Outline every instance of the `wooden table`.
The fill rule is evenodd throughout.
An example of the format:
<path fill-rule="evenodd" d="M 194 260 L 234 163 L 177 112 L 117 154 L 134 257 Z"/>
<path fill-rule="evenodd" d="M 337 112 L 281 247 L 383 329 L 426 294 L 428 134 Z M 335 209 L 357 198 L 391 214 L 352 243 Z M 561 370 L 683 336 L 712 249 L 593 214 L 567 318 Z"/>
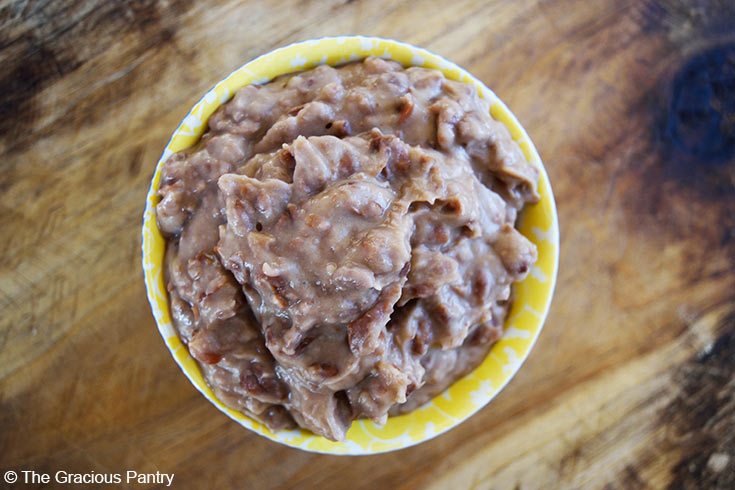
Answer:
<path fill-rule="evenodd" d="M 175 473 L 175 488 L 437 488 L 735 488 L 735 3 L 725 0 L 601 0 L 346 2 L 306 0 L 297 2 L 111 1 L 0 1 L 0 471 L 111 473 L 127 471 Z M 316 455 L 283 447 L 242 429 L 205 400 L 182 375 L 159 337 L 145 297 L 140 261 L 139 231 L 145 193 L 157 159 L 171 132 L 195 101 L 215 82 L 251 58 L 292 41 L 341 33 L 379 35 L 415 43 L 456 61 L 488 84 L 508 104 L 531 134 L 547 166 L 559 206 L 562 252 L 557 290 L 546 326 L 532 354 L 517 376 L 492 403 L 454 430 L 420 446 L 388 454 L 357 458 Z"/>

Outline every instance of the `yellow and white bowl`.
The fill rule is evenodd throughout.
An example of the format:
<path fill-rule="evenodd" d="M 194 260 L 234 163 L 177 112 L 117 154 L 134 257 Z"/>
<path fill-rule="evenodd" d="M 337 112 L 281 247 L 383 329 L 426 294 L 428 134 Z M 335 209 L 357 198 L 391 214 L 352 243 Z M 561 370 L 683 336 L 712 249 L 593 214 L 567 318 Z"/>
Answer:
<path fill-rule="evenodd" d="M 147 195 L 142 230 L 142 262 L 148 298 L 160 333 L 176 361 L 195 387 L 211 402 L 239 424 L 271 440 L 309 451 L 336 454 L 371 454 L 403 448 L 431 439 L 464 421 L 489 402 L 514 375 L 528 355 L 541 330 L 551 301 L 557 274 L 559 250 L 559 234 L 555 203 L 548 177 L 533 143 L 515 117 L 490 89 L 457 65 L 423 49 L 397 41 L 363 36 L 346 36 L 305 41 L 287 46 L 261 56 L 239 68 L 218 83 L 197 102 L 173 134 L 158 163 Z M 525 209 L 519 218 L 518 229 L 538 247 L 538 260 L 525 280 L 514 286 L 515 299 L 505 324 L 503 337 L 492 348 L 480 366 L 422 407 L 408 414 L 390 418 L 382 428 L 367 420 L 356 420 L 348 431 L 344 442 L 334 442 L 300 429 L 275 432 L 247 416 L 224 405 L 206 384 L 196 363 L 180 340 L 172 324 L 163 276 L 165 241 L 157 226 L 155 212 L 161 165 L 169 156 L 195 144 L 206 129 L 209 116 L 242 86 L 265 83 L 280 75 L 311 68 L 321 64 L 337 65 L 370 56 L 376 56 L 394 60 L 406 66 L 420 66 L 440 70 L 447 78 L 473 84 L 481 97 L 489 102 L 492 116 L 506 125 L 529 161 L 540 169 L 539 190 L 541 201 Z"/>

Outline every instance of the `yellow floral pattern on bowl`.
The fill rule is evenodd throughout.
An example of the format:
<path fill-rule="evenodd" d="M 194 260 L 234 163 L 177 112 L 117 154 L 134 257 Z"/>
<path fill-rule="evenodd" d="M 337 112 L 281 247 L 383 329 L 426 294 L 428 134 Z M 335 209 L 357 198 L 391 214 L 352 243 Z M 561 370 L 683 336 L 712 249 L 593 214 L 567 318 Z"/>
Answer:
<path fill-rule="evenodd" d="M 358 36 L 348 36 L 305 41 L 275 50 L 242 66 L 212 88 L 191 110 L 174 133 L 159 161 L 147 196 L 142 229 L 142 262 L 148 298 L 160 332 L 176 361 L 195 387 L 218 408 L 243 426 L 274 441 L 305 450 L 333 454 L 371 454 L 403 448 L 425 441 L 457 425 L 488 403 L 513 376 L 529 353 L 540 332 L 552 298 L 558 267 L 559 237 L 555 204 L 548 177 L 533 143 L 515 117 L 495 94 L 463 69 L 439 56 L 420 48 L 392 40 Z M 161 163 L 171 155 L 195 144 L 206 129 L 209 116 L 222 104 L 229 100 L 236 90 L 246 85 L 264 83 L 279 75 L 311 68 L 320 64 L 335 65 L 367 57 L 376 56 L 397 61 L 406 66 L 420 66 L 440 70 L 447 78 L 473 84 L 480 95 L 490 103 L 492 116 L 506 125 L 529 161 L 537 165 L 541 172 L 539 184 L 540 202 L 525 209 L 518 223 L 519 230 L 538 247 L 538 260 L 525 280 L 514 286 L 515 299 L 505 325 L 504 336 L 496 343 L 480 366 L 422 407 L 408 414 L 392 417 L 381 427 L 368 420 L 358 420 L 349 428 L 345 442 L 334 442 L 300 429 L 272 432 L 267 427 L 245 415 L 224 405 L 207 385 L 196 363 L 178 337 L 171 321 L 163 274 L 165 240 L 157 226 L 155 214 Z"/>

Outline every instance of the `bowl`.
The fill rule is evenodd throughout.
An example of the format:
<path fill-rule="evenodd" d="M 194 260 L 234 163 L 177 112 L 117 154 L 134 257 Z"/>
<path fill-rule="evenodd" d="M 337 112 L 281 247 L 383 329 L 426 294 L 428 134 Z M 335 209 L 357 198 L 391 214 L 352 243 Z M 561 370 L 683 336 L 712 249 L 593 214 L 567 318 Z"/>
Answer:
<path fill-rule="evenodd" d="M 274 50 L 243 65 L 214 86 L 195 104 L 173 134 L 157 164 L 146 199 L 142 230 L 142 263 L 148 299 L 159 331 L 175 360 L 194 386 L 215 406 L 241 425 L 273 441 L 304 450 L 323 453 L 357 455 L 378 453 L 408 447 L 428 440 L 456 426 L 487 404 L 512 378 L 530 352 L 542 328 L 552 297 L 558 269 L 559 237 L 556 207 L 549 180 L 533 143 L 515 117 L 490 89 L 460 67 L 429 51 L 395 40 L 358 36 L 343 36 L 304 41 Z M 171 320 L 163 274 L 165 240 L 157 226 L 155 211 L 162 164 L 170 155 L 194 145 L 206 130 L 208 117 L 221 105 L 230 99 L 236 90 L 248 84 L 262 84 L 280 75 L 312 68 L 320 64 L 336 65 L 369 57 L 376 56 L 397 61 L 405 66 L 419 66 L 440 70 L 447 78 L 473 84 L 481 97 L 488 100 L 492 116 L 506 125 L 528 160 L 540 169 L 538 190 L 541 197 L 539 202 L 524 209 L 517 223 L 518 229 L 538 247 L 538 260 L 524 281 L 513 285 L 515 298 L 504 326 L 504 334 L 477 368 L 423 406 L 408 414 L 392 417 L 381 427 L 368 420 L 361 419 L 353 422 L 343 442 L 334 442 L 302 429 L 284 430 L 275 432 L 244 414 L 225 406 L 207 385 L 195 361 L 177 335 Z"/>

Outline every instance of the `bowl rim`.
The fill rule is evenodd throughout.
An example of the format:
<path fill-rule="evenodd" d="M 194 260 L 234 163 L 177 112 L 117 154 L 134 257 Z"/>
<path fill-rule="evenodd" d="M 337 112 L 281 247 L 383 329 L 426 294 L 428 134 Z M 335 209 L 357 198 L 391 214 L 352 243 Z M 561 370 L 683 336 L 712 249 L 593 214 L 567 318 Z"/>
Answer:
<path fill-rule="evenodd" d="M 432 52 L 405 42 L 374 36 L 349 35 L 324 37 L 295 42 L 267 52 L 247 62 L 220 80 L 195 103 L 173 132 L 157 162 L 147 194 L 141 236 L 141 257 L 147 296 L 159 333 L 175 361 L 193 385 L 211 403 L 240 425 L 277 443 L 312 452 L 337 455 L 357 455 L 376 454 L 406 448 L 429 440 L 459 425 L 489 403 L 513 378 L 532 350 L 544 325 L 552 301 L 557 279 L 560 249 L 558 215 L 552 188 L 546 169 L 532 141 L 513 113 L 485 84 L 458 65 Z M 362 45 L 387 45 L 394 49 L 408 49 L 415 55 L 406 66 L 424 66 L 427 59 L 438 66 L 427 66 L 442 71 L 449 79 L 448 72 L 458 74 L 457 79 L 470 83 L 476 87 L 481 98 L 486 99 L 493 109 L 497 106 L 503 117 L 501 121 L 513 133 L 513 140 L 527 144 L 523 151 L 532 158 L 539 171 L 539 186 L 544 185 L 545 189 L 541 199 L 546 198 L 550 224 L 548 229 L 537 233 L 539 241 L 548 241 L 551 247 L 550 277 L 545 277 L 546 298 L 540 311 L 532 310 L 537 325 L 527 344 L 497 386 L 491 386 L 492 392 L 474 407 L 449 424 L 415 439 L 402 437 L 398 444 L 373 447 L 372 443 L 366 448 L 345 441 L 335 443 L 322 437 L 309 433 L 307 438 L 327 441 L 327 445 L 312 446 L 302 443 L 292 443 L 296 436 L 277 437 L 280 433 L 305 432 L 301 429 L 272 432 L 247 415 L 224 406 L 207 386 L 203 387 L 190 371 L 193 366 L 202 378 L 198 367 L 191 358 L 185 346 L 177 345 L 167 336 L 173 328 L 170 324 L 165 325 L 157 311 L 158 305 L 156 278 L 149 274 L 151 266 L 146 260 L 153 238 L 148 227 L 153 226 L 160 235 L 154 211 L 162 163 L 174 152 L 170 150 L 172 144 L 194 113 L 216 89 L 242 71 L 257 76 L 248 69 L 255 64 L 291 52 L 296 48 L 318 46 L 322 43 L 335 43 L 342 46 L 348 42 L 358 42 Z M 275 76 L 306 70 L 325 62 L 303 59 L 309 66 L 298 66 L 291 62 L 292 70 L 279 73 Z M 342 62 L 356 61 L 372 55 L 368 52 L 362 56 L 351 54 L 338 62 L 326 63 L 336 67 Z M 427 404 L 432 404 L 454 386 L 479 371 L 479 367 L 451 385 Z M 275 77 L 262 77 L 241 85 L 265 83 Z M 203 127 L 195 137 L 194 145 L 206 129 L 207 114 Z M 215 109 L 234 96 L 234 90 L 227 98 L 216 103 Z M 166 315 L 170 315 L 167 295 L 164 291 Z M 510 311 L 504 325 L 504 337 L 511 317 Z M 407 417 L 420 409 L 390 419 Z M 491 357 L 495 344 L 486 356 Z M 393 58 L 386 47 L 387 58 Z M 364 418 L 352 423 L 364 423 Z M 162 259 L 160 264 L 152 264 L 163 268 Z"/>

